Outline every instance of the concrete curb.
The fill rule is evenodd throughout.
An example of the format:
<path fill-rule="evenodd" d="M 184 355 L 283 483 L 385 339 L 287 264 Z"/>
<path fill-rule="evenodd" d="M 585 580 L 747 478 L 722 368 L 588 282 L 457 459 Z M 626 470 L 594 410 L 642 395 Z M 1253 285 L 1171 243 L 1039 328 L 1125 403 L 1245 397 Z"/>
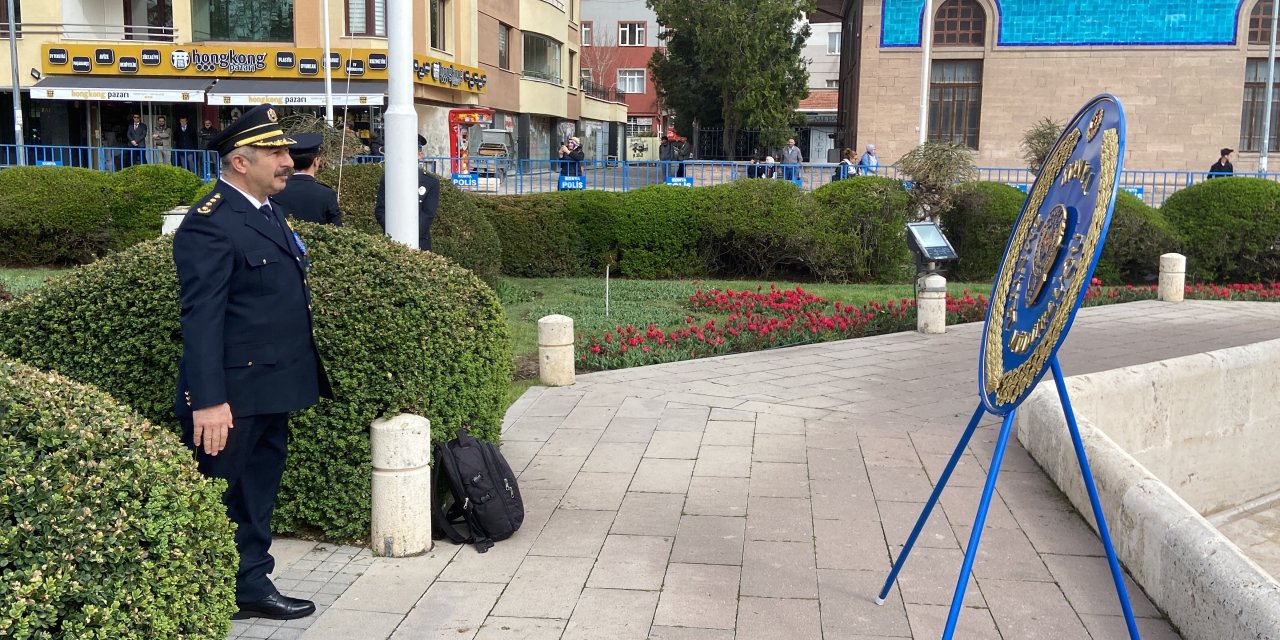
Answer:
<path fill-rule="evenodd" d="M 1280 638 L 1280 584 L 1244 554 L 1188 503 L 1095 425 L 1096 420 L 1135 420 L 1142 435 L 1151 436 L 1151 426 L 1172 419 L 1190 420 L 1183 405 L 1213 396 L 1218 402 L 1203 402 L 1225 422 L 1239 418 L 1241 405 L 1218 407 L 1246 400 L 1263 401 L 1258 386 L 1269 384 L 1280 361 L 1280 341 L 1268 342 L 1070 378 L 1067 382 L 1085 447 L 1120 560 L 1153 601 L 1188 640 L 1220 640 Z M 1057 394 L 1051 381 L 1040 385 L 1018 410 L 1018 439 L 1091 525 L 1096 527 Z"/>

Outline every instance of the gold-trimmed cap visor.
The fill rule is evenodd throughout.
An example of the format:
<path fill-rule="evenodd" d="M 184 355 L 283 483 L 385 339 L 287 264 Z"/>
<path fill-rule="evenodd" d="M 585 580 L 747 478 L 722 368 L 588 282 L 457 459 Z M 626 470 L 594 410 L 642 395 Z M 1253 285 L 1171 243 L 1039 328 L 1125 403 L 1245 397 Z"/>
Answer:
<path fill-rule="evenodd" d="M 216 149 L 220 156 L 225 156 L 237 148 L 245 146 L 270 147 L 292 146 L 296 142 L 284 133 L 278 122 L 278 118 L 274 107 L 269 104 L 262 104 L 249 110 L 210 141 L 210 147 Z"/>

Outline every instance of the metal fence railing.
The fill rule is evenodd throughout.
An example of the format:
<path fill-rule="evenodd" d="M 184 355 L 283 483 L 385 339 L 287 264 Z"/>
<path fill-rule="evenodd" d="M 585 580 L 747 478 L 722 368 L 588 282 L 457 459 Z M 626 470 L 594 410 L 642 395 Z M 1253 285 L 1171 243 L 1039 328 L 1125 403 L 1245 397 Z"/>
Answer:
<path fill-rule="evenodd" d="M 711 186 L 746 179 L 769 179 L 792 180 L 804 191 L 812 191 L 853 172 L 906 180 L 894 166 L 842 168 L 838 165 L 821 163 L 784 164 L 693 160 L 678 162 L 602 160 L 585 160 L 578 164 L 560 161 L 478 157 L 429 157 L 423 160 L 422 169 L 450 179 L 459 188 L 485 194 L 513 195 L 571 189 L 627 191 L 652 185 Z M 112 172 L 135 164 L 168 164 L 184 167 L 206 180 L 217 176 L 218 162 L 215 152 L 200 150 L 167 150 L 108 147 L 86 147 L 27 144 L 25 165 L 73 166 Z M 1171 194 L 1209 178 L 1206 172 L 1130 170 L 1121 172 L 1120 186 L 1152 206 L 1160 206 Z M 1026 191 L 1034 179 L 1034 174 L 1026 168 L 978 168 L 977 179 L 1004 183 Z M 16 145 L 0 145 L 0 168 L 21 164 Z M 353 163 L 383 162 L 382 156 L 356 156 Z M 1280 173 L 1246 175 L 1280 182 Z"/>

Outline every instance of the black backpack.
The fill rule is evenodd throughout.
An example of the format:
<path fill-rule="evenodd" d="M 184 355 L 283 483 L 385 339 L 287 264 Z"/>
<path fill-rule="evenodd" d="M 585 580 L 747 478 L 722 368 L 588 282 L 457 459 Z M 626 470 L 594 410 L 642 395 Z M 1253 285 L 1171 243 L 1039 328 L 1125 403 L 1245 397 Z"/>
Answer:
<path fill-rule="evenodd" d="M 495 445 L 473 437 L 460 428 L 453 440 L 436 444 L 432 491 L 433 539 L 447 537 L 455 544 L 473 543 L 479 553 L 484 553 L 496 542 L 510 537 L 518 530 L 524 520 L 524 508 L 515 475 Z M 466 525 L 469 535 L 464 535 L 456 525 Z"/>

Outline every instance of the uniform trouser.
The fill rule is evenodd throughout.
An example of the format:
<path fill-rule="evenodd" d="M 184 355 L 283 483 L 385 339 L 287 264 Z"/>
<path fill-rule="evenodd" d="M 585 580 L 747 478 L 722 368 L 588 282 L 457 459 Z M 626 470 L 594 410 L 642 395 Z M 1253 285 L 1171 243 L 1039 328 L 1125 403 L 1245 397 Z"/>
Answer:
<path fill-rule="evenodd" d="M 202 448 L 195 448 L 199 471 L 207 477 L 224 478 L 228 484 L 223 499 L 230 520 L 237 525 L 235 540 L 240 559 L 236 579 L 236 598 L 238 602 L 254 602 L 277 592 L 267 575 L 274 569 L 274 560 L 269 553 L 271 542 L 271 520 L 285 462 L 288 430 L 288 413 L 236 417 L 224 450 L 216 456 L 207 455 Z M 183 429 L 183 442 L 192 448 L 193 423 L 190 417 L 181 418 Z"/>

